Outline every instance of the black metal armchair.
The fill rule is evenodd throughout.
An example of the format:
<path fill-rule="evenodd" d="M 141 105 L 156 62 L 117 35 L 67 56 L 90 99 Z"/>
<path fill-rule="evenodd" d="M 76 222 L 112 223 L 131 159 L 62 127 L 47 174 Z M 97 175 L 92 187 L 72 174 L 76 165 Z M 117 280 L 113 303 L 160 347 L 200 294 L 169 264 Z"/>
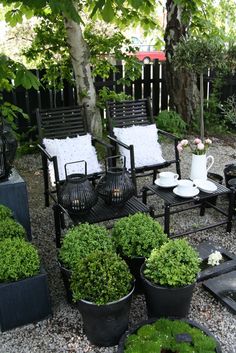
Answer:
<path fill-rule="evenodd" d="M 36 111 L 38 130 L 40 142 L 39 147 L 41 152 L 42 160 L 44 184 L 45 206 L 49 206 L 49 198 L 52 197 L 57 203 L 60 186 L 65 181 L 64 165 L 69 162 L 83 160 L 87 161 L 88 167 L 88 179 L 94 181 L 102 176 L 102 171 L 97 158 L 96 152 L 94 147 L 96 143 L 100 143 L 105 147 L 107 156 L 111 155 L 111 150 L 112 146 L 99 139 L 92 136 L 89 132 L 86 120 L 86 106 L 74 106 L 72 107 L 67 107 L 42 110 L 37 109 Z M 93 160 L 87 160 L 91 155 Z M 69 152 L 69 157 L 67 157 L 67 152 Z"/>
<path fill-rule="evenodd" d="M 150 99 L 141 99 L 136 100 L 117 102 L 107 102 L 106 109 L 106 114 L 110 141 L 115 146 L 114 153 L 117 153 L 116 149 L 119 148 L 120 154 L 125 155 L 128 162 L 127 164 L 132 176 L 132 179 L 137 192 L 137 182 L 136 178 L 142 176 L 153 175 L 153 183 L 156 178 L 159 169 L 167 168 L 172 164 L 176 164 L 176 171 L 180 176 L 180 165 L 179 154 L 177 149 L 178 141 L 177 137 L 165 131 L 156 128 L 155 122 L 154 122 Z M 157 141 L 158 138 L 157 131 L 159 135 L 165 136 L 173 142 L 173 159 L 165 160 L 162 156 L 161 146 Z M 148 149 L 149 140 L 153 145 Z M 142 157 L 140 161 L 140 154 L 142 154 Z M 146 149 L 145 153 L 142 152 Z"/>

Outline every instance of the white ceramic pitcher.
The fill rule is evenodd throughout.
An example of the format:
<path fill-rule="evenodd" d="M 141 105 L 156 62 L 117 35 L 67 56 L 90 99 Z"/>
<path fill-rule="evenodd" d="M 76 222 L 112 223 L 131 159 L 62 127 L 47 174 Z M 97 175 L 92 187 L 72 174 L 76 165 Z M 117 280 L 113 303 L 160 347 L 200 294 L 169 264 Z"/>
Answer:
<path fill-rule="evenodd" d="M 212 156 L 211 155 L 206 157 L 206 154 L 202 155 L 198 155 L 192 154 L 192 158 L 191 171 L 190 178 L 191 180 L 198 179 L 207 180 L 207 174 L 209 170 L 212 166 L 214 162 L 214 157 Z"/>

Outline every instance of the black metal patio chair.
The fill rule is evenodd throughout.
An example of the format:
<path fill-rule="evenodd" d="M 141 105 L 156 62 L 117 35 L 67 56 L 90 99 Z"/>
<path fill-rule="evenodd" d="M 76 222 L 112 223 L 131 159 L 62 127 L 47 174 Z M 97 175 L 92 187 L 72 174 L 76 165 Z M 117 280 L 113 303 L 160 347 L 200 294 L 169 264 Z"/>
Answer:
<path fill-rule="evenodd" d="M 49 206 L 49 200 L 50 196 L 57 202 L 60 187 L 65 180 L 65 164 L 71 162 L 82 160 L 87 161 L 88 171 L 88 179 L 94 182 L 97 179 L 102 175 L 102 169 L 97 157 L 94 145 L 98 143 L 105 147 L 107 156 L 111 155 L 111 150 L 112 146 L 97 138 L 91 135 L 87 126 L 86 113 L 86 106 L 71 106 L 44 110 L 37 109 L 36 112 L 39 137 L 40 142 L 38 146 L 40 148 L 42 159 L 44 186 L 45 206 Z M 72 170 L 73 173 L 79 173 L 83 171 L 78 170 Z"/>
<path fill-rule="evenodd" d="M 176 171 L 181 178 L 179 154 L 177 148 L 178 142 L 178 138 L 167 132 L 156 128 L 156 125 L 154 121 L 150 99 L 140 99 L 138 100 L 133 100 L 117 102 L 107 102 L 106 107 L 107 126 L 111 143 L 114 145 L 114 153 L 117 153 L 117 148 L 119 148 L 119 153 L 126 156 L 127 166 L 132 176 L 132 179 L 137 192 L 137 177 L 152 175 L 154 181 L 160 169 L 167 168 L 172 164 L 176 164 Z M 173 159 L 163 159 L 162 152 L 161 146 L 158 142 L 158 136 L 164 136 L 173 142 Z"/>

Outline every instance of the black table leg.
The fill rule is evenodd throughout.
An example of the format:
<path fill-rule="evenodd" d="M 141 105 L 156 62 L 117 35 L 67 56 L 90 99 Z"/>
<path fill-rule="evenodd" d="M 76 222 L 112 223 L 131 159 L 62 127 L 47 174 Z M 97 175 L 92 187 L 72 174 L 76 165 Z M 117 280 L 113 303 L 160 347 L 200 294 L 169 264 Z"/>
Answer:
<path fill-rule="evenodd" d="M 56 247 L 59 248 L 61 247 L 61 242 L 60 244 L 61 236 L 61 214 L 60 206 L 56 204 L 53 206 L 54 218 L 55 229 L 56 241 Z"/>
<path fill-rule="evenodd" d="M 226 231 L 229 232 L 231 232 L 232 224 L 233 208 L 234 208 L 235 200 L 235 194 L 236 190 L 234 189 L 232 190 L 231 188 L 231 193 L 229 195 L 230 200 L 229 201 L 228 215 L 228 219 Z"/>
<path fill-rule="evenodd" d="M 146 206 L 147 202 L 147 188 L 143 187 L 142 192 L 142 201 Z"/>
<path fill-rule="evenodd" d="M 164 210 L 164 231 L 169 237 L 170 233 L 170 207 L 169 205 L 165 205 Z"/>

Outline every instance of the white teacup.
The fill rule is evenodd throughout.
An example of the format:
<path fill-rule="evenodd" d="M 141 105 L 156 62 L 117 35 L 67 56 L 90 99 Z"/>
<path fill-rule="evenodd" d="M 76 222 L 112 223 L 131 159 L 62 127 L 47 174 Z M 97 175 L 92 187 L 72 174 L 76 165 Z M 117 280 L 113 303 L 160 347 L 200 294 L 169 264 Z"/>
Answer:
<path fill-rule="evenodd" d="M 171 172 L 163 172 L 159 173 L 159 180 L 161 185 L 165 186 L 172 185 L 176 184 L 177 180 L 179 177 L 179 175 L 175 173 Z"/>
<path fill-rule="evenodd" d="M 182 180 L 178 180 L 178 190 L 180 194 L 184 195 L 188 195 L 192 194 L 195 189 L 197 189 L 197 186 L 195 185 L 194 184 L 191 180 L 183 179 Z"/>

